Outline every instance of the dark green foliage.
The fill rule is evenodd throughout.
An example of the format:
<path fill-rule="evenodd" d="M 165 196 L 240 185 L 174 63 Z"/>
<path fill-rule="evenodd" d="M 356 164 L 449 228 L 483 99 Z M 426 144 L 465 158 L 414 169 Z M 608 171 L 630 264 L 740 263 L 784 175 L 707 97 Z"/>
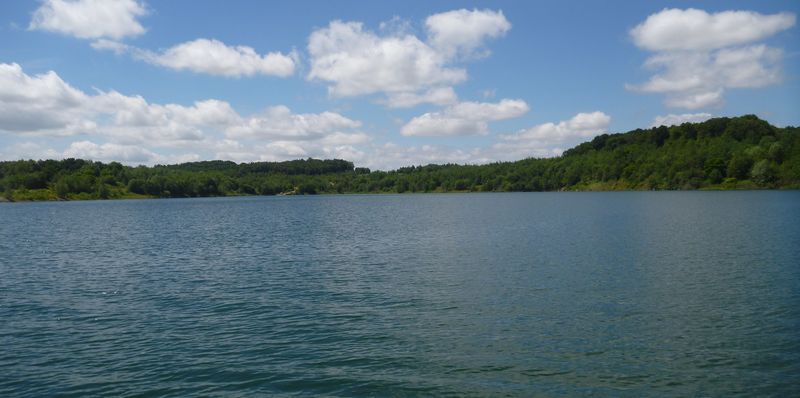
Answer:
<path fill-rule="evenodd" d="M 728 164 L 727 173 L 728 176 L 733 178 L 740 179 L 745 179 L 748 175 L 753 163 L 752 159 L 748 156 L 742 153 L 732 156 Z"/>
<path fill-rule="evenodd" d="M 767 159 L 763 159 L 755 163 L 751 172 L 752 180 L 757 183 L 763 186 L 767 186 L 773 184 L 777 177 L 777 167 Z"/>
<path fill-rule="evenodd" d="M 776 128 L 752 115 L 735 118 L 717 118 L 701 123 L 636 130 L 621 134 L 604 134 L 566 151 L 561 157 L 503 162 L 481 165 L 440 165 L 410 166 L 387 172 L 354 167 L 353 163 L 342 160 L 301 159 L 284 162 L 261 162 L 237 164 L 229 161 L 208 161 L 150 167 L 128 167 L 116 162 L 106 164 L 78 159 L 0 162 L 0 196 L 11 199 L 42 198 L 100 199 L 126 197 L 195 197 L 199 196 L 411 192 L 602 190 L 637 189 L 760 188 L 800 187 L 800 129 L 795 127 Z"/>
<path fill-rule="evenodd" d="M 239 175 L 250 174 L 262 174 L 277 173 L 289 175 L 318 175 L 353 171 L 354 167 L 353 163 L 348 161 L 336 159 L 332 160 L 321 160 L 309 158 L 304 160 L 294 160 L 282 162 L 258 162 L 238 164 L 230 161 L 206 161 L 185 163 L 176 165 L 169 165 L 165 166 L 159 165 L 154 167 L 170 170 L 177 170 L 193 172 L 220 172 Z"/>

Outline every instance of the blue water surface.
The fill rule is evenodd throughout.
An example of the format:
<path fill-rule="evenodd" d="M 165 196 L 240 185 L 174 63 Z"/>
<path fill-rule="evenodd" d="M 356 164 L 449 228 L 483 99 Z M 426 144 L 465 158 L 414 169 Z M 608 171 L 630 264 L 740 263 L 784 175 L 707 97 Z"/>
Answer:
<path fill-rule="evenodd" d="M 0 397 L 77 396 L 431 396 L 777 396 L 800 396 L 800 191 L 755 191 L 751 192 L 653 192 L 364 195 L 103 201 L 0 204 Z"/>

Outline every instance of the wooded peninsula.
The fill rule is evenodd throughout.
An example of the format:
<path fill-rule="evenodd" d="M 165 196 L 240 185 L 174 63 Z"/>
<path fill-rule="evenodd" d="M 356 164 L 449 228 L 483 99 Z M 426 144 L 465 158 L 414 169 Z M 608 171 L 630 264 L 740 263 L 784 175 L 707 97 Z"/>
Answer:
<path fill-rule="evenodd" d="M 524 160 L 477 165 L 446 164 L 403 167 L 392 171 L 371 171 L 344 160 L 327 160 L 309 159 L 278 162 L 237 163 L 217 160 L 168 165 L 129 167 L 116 162 L 104 163 L 78 159 L 0 161 L 0 196 L 3 201 L 59 200 L 267 195 L 356 193 L 558 191 L 739 189 L 800 189 L 800 127 L 778 128 L 751 114 L 739 117 L 710 119 L 704 122 L 640 129 L 618 134 L 603 134 L 564 152 L 561 156 L 553 158 L 529 158 Z"/>

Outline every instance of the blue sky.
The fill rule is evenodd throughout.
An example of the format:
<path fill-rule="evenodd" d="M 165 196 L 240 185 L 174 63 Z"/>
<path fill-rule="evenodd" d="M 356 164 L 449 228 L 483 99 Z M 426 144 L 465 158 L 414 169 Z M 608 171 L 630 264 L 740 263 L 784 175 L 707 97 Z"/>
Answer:
<path fill-rule="evenodd" d="M 138 165 L 213 159 L 240 161 L 279 160 L 311 157 L 348 159 L 360 166 L 388 169 L 406 165 L 449 162 L 476 163 L 555 155 L 598 134 L 753 112 L 779 126 L 800 124 L 800 39 L 796 19 L 800 6 L 796 1 L 653 2 L 555 2 L 505 1 L 479 2 L 425 1 L 391 2 L 320 1 L 316 2 L 99 0 L 0 1 L 0 159 L 79 157 Z"/>

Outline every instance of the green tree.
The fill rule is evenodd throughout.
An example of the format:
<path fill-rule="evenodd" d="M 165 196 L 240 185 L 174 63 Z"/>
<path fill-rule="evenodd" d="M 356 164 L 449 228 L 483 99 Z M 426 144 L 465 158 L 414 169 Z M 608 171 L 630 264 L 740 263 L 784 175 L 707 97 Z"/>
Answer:
<path fill-rule="evenodd" d="M 755 163 L 751 172 L 752 180 L 758 184 L 765 186 L 773 183 L 776 179 L 777 174 L 775 166 L 767 159 L 763 159 Z"/>
<path fill-rule="evenodd" d="M 712 183 L 719 183 L 725 176 L 725 169 L 726 171 L 725 163 L 722 159 L 718 157 L 714 157 L 706 161 L 704 169 L 706 175 Z"/>
<path fill-rule="evenodd" d="M 110 194 L 109 190 L 107 185 L 103 183 L 98 183 L 98 185 L 96 193 L 97 197 L 101 199 L 108 199 Z"/>
<path fill-rule="evenodd" d="M 737 154 L 733 156 L 728 165 L 727 174 L 729 176 L 741 180 L 746 179 L 751 168 L 753 164 L 752 160 L 748 157 L 742 154 Z"/>
<path fill-rule="evenodd" d="M 65 178 L 61 176 L 56 182 L 53 187 L 55 193 L 58 198 L 66 198 L 70 191 L 70 187 Z"/>
<path fill-rule="evenodd" d="M 13 201 L 14 199 L 13 189 L 9 186 L 5 186 L 4 188 L 3 197 L 9 201 Z"/>
<path fill-rule="evenodd" d="M 141 194 L 145 194 L 145 181 L 139 178 L 134 178 L 129 180 L 127 187 L 128 191 L 132 193 Z"/>

